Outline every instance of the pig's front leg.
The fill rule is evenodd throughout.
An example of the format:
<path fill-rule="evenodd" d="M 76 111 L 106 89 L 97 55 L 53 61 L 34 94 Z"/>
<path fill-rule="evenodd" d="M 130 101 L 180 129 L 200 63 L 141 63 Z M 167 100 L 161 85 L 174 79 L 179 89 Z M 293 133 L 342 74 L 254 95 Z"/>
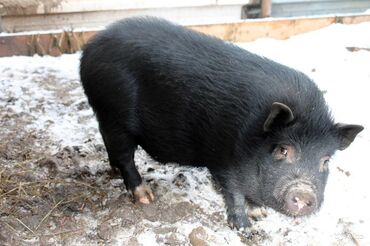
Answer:
<path fill-rule="evenodd" d="M 227 209 L 228 222 L 231 228 L 241 229 L 242 230 L 246 228 L 251 226 L 251 224 L 246 214 L 246 205 L 245 196 L 239 192 L 234 190 L 232 191 L 227 189 L 223 189 L 224 197 Z"/>

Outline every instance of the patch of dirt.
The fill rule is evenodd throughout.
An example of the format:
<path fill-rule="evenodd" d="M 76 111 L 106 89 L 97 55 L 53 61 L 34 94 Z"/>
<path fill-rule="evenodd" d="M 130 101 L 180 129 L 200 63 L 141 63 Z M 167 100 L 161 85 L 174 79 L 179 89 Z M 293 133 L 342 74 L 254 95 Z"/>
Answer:
<path fill-rule="evenodd" d="M 98 170 L 94 175 L 88 167 L 80 164 L 90 160 L 106 158 L 99 145 L 94 151 L 85 150 L 82 146 L 67 146 L 52 154 L 46 152 L 37 138 L 43 132 L 26 132 L 6 135 L 0 148 L 1 158 L 0 187 L 1 206 L 0 223 L 1 227 L 0 238 L 3 243 L 7 245 L 21 244 L 27 242 L 34 244 L 70 242 L 71 243 L 81 239 L 81 235 L 89 235 L 81 240 L 85 243 L 99 242 L 103 243 L 113 242 L 123 228 L 132 228 L 132 235 L 139 234 L 145 230 L 145 226 L 140 223 L 144 221 L 156 223 L 152 228 L 155 234 L 159 235 L 158 242 L 181 245 L 181 241 L 176 235 L 176 228 L 171 225 L 181 221 L 194 221 L 194 214 L 203 214 L 202 208 L 189 202 L 175 202 L 163 197 L 146 206 L 133 203 L 132 196 L 124 189 L 121 178 L 112 174 L 105 160 L 106 168 Z M 129 240 L 129 244 L 135 245 L 135 236 Z M 42 140 L 49 144 L 51 140 L 43 138 Z M 34 149 L 35 144 L 41 146 Z"/>

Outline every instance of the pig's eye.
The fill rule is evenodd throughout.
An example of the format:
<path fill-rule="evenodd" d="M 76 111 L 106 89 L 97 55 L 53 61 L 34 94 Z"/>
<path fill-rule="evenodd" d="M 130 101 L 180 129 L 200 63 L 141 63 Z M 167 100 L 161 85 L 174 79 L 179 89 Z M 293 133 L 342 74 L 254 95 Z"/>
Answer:
<path fill-rule="evenodd" d="M 328 166 L 330 161 L 330 157 L 328 156 L 324 157 L 320 160 L 320 170 L 318 171 L 323 172 L 329 171 L 328 170 L 329 166 Z"/>
<path fill-rule="evenodd" d="M 278 161 L 286 160 L 290 162 L 292 162 L 292 158 L 294 154 L 294 151 L 292 146 L 286 145 L 279 145 L 277 146 L 276 146 L 273 152 L 273 158 Z"/>
<path fill-rule="evenodd" d="M 287 157 L 288 152 L 287 148 L 283 147 L 282 148 L 281 146 L 279 150 L 281 155 Z"/>

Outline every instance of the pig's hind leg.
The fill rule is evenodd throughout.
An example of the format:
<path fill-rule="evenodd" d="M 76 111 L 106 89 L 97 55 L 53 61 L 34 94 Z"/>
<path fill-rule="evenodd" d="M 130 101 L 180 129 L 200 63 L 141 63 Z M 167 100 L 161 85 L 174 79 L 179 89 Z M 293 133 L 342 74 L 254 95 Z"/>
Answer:
<path fill-rule="evenodd" d="M 134 154 L 137 147 L 137 144 L 134 138 L 122 130 L 122 126 L 113 125 L 106 122 L 99 121 L 99 125 L 102 136 L 107 150 L 110 163 L 113 168 L 118 168 L 122 176 L 127 190 L 131 191 L 136 201 L 144 204 L 148 204 L 155 199 L 150 188 L 142 179 L 135 165 L 134 158 Z"/>

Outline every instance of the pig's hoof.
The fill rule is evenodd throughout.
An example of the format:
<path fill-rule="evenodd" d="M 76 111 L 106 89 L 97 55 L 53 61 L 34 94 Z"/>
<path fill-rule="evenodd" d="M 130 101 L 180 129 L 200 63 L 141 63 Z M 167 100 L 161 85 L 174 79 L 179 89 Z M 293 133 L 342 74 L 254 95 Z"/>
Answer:
<path fill-rule="evenodd" d="M 265 208 L 261 207 L 255 207 L 253 206 L 248 209 L 248 217 L 256 221 L 259 220 L 263 219 L 263 218 L 267 217 L 267 212 Z"/>
<path fill-rule="evenodd" d="M 240 231 L 244 231 L 248 228 L 251 227 L 251 224 L 247 217 L 245 215 L 243 216 L 233 215 L 229 215 L 228 219 L 228 223 L 229 225 L 232 229 L 236 229 Z"/>
<path fill-rule="evenodd" d="M 154 197 L 153 193 L 151 189 L 148 185 L 143 182 L 143 183 L 135 188 L 133 192 L 135 202 L 138 202 L 142 204 L 150 204 L 153 200 L 154 202 Z"/>

